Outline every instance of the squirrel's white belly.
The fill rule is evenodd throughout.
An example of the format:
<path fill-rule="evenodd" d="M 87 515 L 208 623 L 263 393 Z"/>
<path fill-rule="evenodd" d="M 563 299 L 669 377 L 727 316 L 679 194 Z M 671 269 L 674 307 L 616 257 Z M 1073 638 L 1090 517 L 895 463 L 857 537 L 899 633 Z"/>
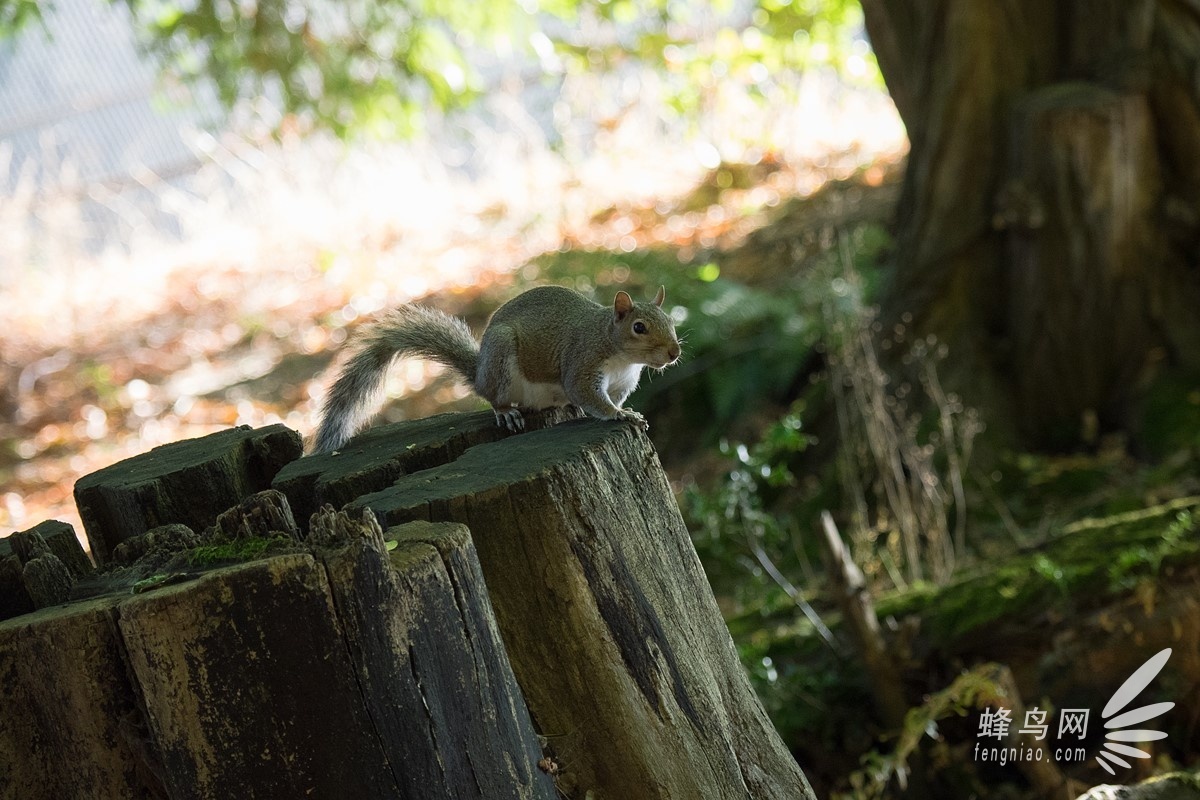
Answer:
<path fill-rule="evenodd" d="M 548 382 L 532 382 L 525 379 L 517 369 L 512 377 L 508 390 L 509 398 L 508 403 L 520 408 L 537 409 L 568 405 L 569 401 L 561 384 Z"/>
<path fill-rule="evenodd" d="M 610 358 L 603 363 L 603 384 L 602 389 L 616 405 L 621 405 L 637 386 L 639 381 L 642 367 L 641 363 L 631 363 L 619 358 Z"/>

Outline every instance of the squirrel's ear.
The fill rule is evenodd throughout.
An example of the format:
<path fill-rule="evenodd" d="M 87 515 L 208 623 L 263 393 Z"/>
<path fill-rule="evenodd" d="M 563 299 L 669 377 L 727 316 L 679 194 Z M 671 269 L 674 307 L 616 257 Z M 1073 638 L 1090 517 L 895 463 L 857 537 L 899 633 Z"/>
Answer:
<path fill-rule="evenodd" d="M 624 291 L 619 291 L 616 295 L 614 302 L 614 309 L 617 321 L 623 319 L 629 312 L 633 310 L 634 304 L 629 294 Z"/>
<path fill-rule="evenodd" d="M 655 305 L 661 307 L 665 299 L 665 286 L 660 286 L 659 290 L 655 296 L 653 301 Z"/>

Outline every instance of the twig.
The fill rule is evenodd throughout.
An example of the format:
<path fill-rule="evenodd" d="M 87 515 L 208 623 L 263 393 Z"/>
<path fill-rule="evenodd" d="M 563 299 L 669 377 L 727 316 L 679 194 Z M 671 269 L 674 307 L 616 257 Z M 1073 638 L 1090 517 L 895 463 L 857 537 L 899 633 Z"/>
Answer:
<path fill-rule="evenodd" d="M 896 730 L 902 727 L 908 707 L 898 669 L 880 630 L 876 613 L 863 574 L 851 558 L 829 512 L 823 510 L 821 517 L 824 544 L 831 563 L 829 575 L 835 594 L 852 631 L 871 683 L 871 690 L 883 721 L 891 729 Z"/>
<path fill-rule="evenodd" d="M 806 617 L 833 651 L 840 656 L 844 655 L 832 633 L 816 611 L 804 598 L 796 588 L 778 569 L 755 537 L 751 539 L 751 549 L 759 563 L 776 584 L 780 587 L 801 610 Z"/>

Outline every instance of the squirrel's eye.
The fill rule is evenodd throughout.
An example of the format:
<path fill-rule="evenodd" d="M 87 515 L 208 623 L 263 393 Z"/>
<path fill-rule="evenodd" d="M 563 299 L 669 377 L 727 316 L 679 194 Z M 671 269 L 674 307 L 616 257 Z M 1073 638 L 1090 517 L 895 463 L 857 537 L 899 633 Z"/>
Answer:
<path fill-rule="evenodd" d="M 643 334 L 647 333 L 647 328 L 645 324 L 640 321 L 636 321 L 632 326 L 634 333 L 639 334 Z"/>

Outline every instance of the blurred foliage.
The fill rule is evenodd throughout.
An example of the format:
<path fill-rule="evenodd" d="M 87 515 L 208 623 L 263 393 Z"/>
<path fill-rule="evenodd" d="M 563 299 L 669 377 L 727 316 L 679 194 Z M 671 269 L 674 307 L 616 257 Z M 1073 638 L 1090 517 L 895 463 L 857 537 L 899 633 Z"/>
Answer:
<path fill-rule="evenodd" d="M 1200 375 L 1193 371 L 1176 370 L 1165 371 L 1156 378 L 1145 391 L 1138 427 L 1139 440 L 1148 455 L 1157 459 L 1167 458 L 1184 446 L 1200 452 Z"/>
<path fill-rule="evenodd" d="M 891 781 L 899 778 L 903 784 L 910 769 L 909 762 L 918 751 L 923 741 L 936 736 L 939 722 L 948 718 L 961 717 L 971 708 L 982 708 L 1003 700 L 1006 692 L 998 678 L 998 667 L 994 664 L 981 664 L 961 674 L 947 687 L 926 697 L 922 703 L 909 710 L 894 746 L 889 752 L 870 751 L 862 759 L 863 766 L 848 777 L 849 789 L 846 793 L 833 793 L 834 800 L 881 800 L 890 796 Z M 985 786 L 976 785 L 973 795 Z"/>
<path fill-rule="evenodd" d="M 693 0 L 561 0 L 473 2 L 469 0 L 274 0 L 175 2 L 164 0 L 125 0 L 148 49 L 161 57 L 172 75 L 188 81 L 211 80 L 226 105 L 261 96 L 282 106 L 291 124 L 328 127 L 342 135 L 357 133 L 387 137 L 416 133 L 428 110 L 464 105 L 486 88 L 484 74 L 496 59 L 520 58 L 536 66 L 547 81 L 617 65 L 634 58 L 672 78 L 668 104 L 683 113 L 700 107 L 703 90 L 718 81 L 738 81 L 760 96 L 780 71 L 828 67 L 839 69 L 851 80 L 882 85 L 874 59 L 862 35 L 862 12 L 856 0 L 759 0 L 749 5 Z M 12 34 L 54 5 L 20 0 L 0 4 L 0 37 Z"/>
<path fill-rule="evenodd" d="M 842 648 L 832 649 L 788 600 L 783 589 L 751 574 L 756 565 L 744 557 L 739 611 L 727 619 L 751 679 L 781 735 L 809 770 L 809 778 L 835 796 L 854 799 L 910 796 L 896 789 L 897 777 L 912 767 L 913 754 L 923 752 L 921 767 L 930 797 L 968 797 L 971 792 L 947 787 L 1005 786 L 1009 797 L 1028 797 L 1018 770 L 977 764 L 955 747 L 974 740 L 976 729 L 961 714 L 987 703 L 992 692 L 973 663 L 1000 655 L 1031 670 L 1028 660 L 1052 659 L 1060 645 L 1074 641 L 1075 620 L 1094 619 L 1100 608 L 1112 625 L 1120 625 L 1124 608 L 1136 620 L 1179 589 L 1162 589 L 1168 577 L 1184 590 L 1200 565 L 1197 531 L 1200 496 L 1183 496 L 1123 513 L 1091 515 L 1095 494 L 1080 494 L 1068 474 L 1101 469 L 1116 483 L 1136 482 L 1173 495 L 1193 487 L 1185 477 L 1158 486 L 1153 467 L 1139 465 L 1136 479 L 1111 459 L 1087 464 L 1079 455 L 1065 465 L 1038 458 L 1009 458 L 1007 467 L 1022 474 L 1010 483 L 1035 482 L 1054 471 L 1056 480 L 1042 485 L 1041 497 L 1060 506 L 1042 541 L 1018 549 L 1011 541 L 961 571 L 952 583 L 940 588 L 928 583 L 876 596 L 877 617 L 889 623 L 889 637 L 906 672 L 912 705 L 902 731 L 883 731 L 863 704 L 870 682 L 820 576 L 803 579 L 805 567 L 780 563 L 817 606 Z M 1080 703 L 1103 702 L 1112 688 L 1075 680 L 1071 684 L 1092 695 Z M 708 572 L 721 555 L 698 533 L 696 538 Z M 1008 536 L 998 523 L 983 528 L 980 535 L 994 545 Z M 776 509 L 772 526 L 786 528 L 795 511 Z M 733 479 L 712 493 L 718 498 L 739 484 Z M 1024 533 L 1031 541 L 1041 526 L 1034 522 Z"/>
<path fill-rule="evenodd" d="M 721 441 L 720 451 L 730 465 L 729 471 L 714 489 L 706 490 L 693 485 L 687 488 L 682 503 L 697 550 L 706 566 L 710 581 L 726 600 L 728 609 L 761 608 L 764 594 L 778 591 L 760 560 L 764 557 L 792 574 L 804 571 L 796 565 L 804 565 L 811 576 L 810 554 L 804 552 L 798 519 L 770 513 L 771 503 L 783 488 L 796 485 L 796 478 L 790 471 L 789 463 L 809 446 L 811 439 L 802 429 L 802 400 L 779 420 L 768 427 L 760 441 L 752 446 Z M 782 603 L 786 598 L 777 594 L 776 601 Z"/>
<path fill-rule="evenodd" d="M 519 29 L 515 3 L 435 3 L 424 0 L 325 2 L 294 2 L 290 0 L 259 0 L 249 3 L 227 2 L 169 3 L 126 0 L 151 51 L 162 57 L 172 73 L 188 81 L 211 78 L 224 102 L 231 107 L 238 99 L 264 95 L 300 120 L 329 127 L 341 135 L 353 130 L 382 135 L 410 134 L 421 121 L 421 109 L 431 105 L 444 107 L 473 98 L 479 83 L 469 69 L 462 45 L 473 38 L 493 38 Z"/>
<path fill-rule="evenodd" d="M 694 420 L 702 420 L 707 440 L 762 403 L 781 402 L 796 379 L 817 336 L 812 317 L 806 312 L 797 293 L 770 292 L 720 278 L 714 264 L 696 265 L 675 290 L 672 312 L 685 335 L 686 361 L 652 384 L 640 400 L 649 407 L 668 405 Z M 670 389 L 682 383 L 687 383 L 686 397 Z"/>
<path fill-rule="evenodd" d="M 37 0 L 9 0 L 0 3 L 0 42 L 12 36 L 26 25 L 36 21 L 43 22 L 43 4 Z"/>
<path fill-rule="evenodd" d="M 567 71 L 582 72 L 602 67 L 611 68 L 631 58 L 660 67 L 672 79 L 666 102 L 674 111 L 687 115 L 703 105 L 705 90 L 718 81 L 735 81 L 749 88 L 753 96 L 765 99 L 777 73 L 800 69 L 831 68 L 852 82 L 882 86 L 882 78 L 866 40 L 861 36 L 862 14 L 859 2 L 806 0 L 763 0 L 736 8 L 732 2 L 703 3 L 672 0 L 612 0 L 579 5 L 582 13 L 594 15 L 607 22 L 617 34 L 589 42 L 575 34 L 554 40 Z"/>
<path fill-rule="evenodd" d="M 926 585 L 880 599 L 879 614 L 901 616 L 915 612 L 924 615 L 923 631 L 941 646 L 951 647 L 954 642 L 996 623 L 1023 624 L 1035 613 L 1058 607 L 1067 616 L 1129 590 L 1144 580 L 1154 581 L 1165 564 L 1192 562 L 1200 555 L 1200 545 L 1195 539 L 1196 522 L 1192 510 L 1200 501 L 1195 497 L 1144 510 L 1131 515 L 1081 519 L 1056 531 L 1055 536 L 1033 552 L 1015 554 L 968 572 L 953 584 L 938 590 Z"/>

